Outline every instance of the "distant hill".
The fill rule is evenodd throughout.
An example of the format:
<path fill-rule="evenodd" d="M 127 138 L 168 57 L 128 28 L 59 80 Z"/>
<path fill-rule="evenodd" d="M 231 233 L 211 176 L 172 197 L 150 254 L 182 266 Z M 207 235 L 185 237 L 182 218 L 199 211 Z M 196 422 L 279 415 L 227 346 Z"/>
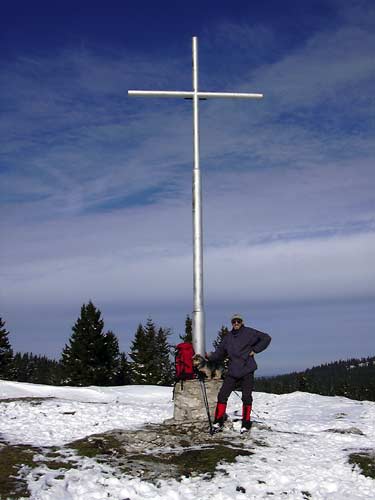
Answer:
<path fill-rule="evenodd" d="M 256 391 L 278 394 L 282 394 L 297 391 L 301 391 L 330 396 L 344 396 L 353 399 L 375 401 L 375 356 L 365 358 L 342 360 L 320 365 L 301 372 L 293 372 L 289 374 L 267 377 L 256 378 L 255 385 Z"/>

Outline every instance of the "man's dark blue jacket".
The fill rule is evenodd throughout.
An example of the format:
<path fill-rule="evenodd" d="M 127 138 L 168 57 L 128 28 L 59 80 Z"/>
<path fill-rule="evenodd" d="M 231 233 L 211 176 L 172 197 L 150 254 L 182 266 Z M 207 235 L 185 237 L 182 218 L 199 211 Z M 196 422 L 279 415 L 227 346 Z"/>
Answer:
<path fill-rule="evenodd" d="M 233 329 L 225 335 L 222 341 L 215 351 L 209 355 L 209 361 L 216 361 L 222 360 L 226 357 L 229 357 L 228 375 L 237 378 L 241 378 L 257 369 L 257 365 L 253 356 L 249 356 L 251 352 L 258 353 L 266 349 L 271 341 L 270 335 L 252 328 L 242 325 L 240 329 L 236 330 Z"/>

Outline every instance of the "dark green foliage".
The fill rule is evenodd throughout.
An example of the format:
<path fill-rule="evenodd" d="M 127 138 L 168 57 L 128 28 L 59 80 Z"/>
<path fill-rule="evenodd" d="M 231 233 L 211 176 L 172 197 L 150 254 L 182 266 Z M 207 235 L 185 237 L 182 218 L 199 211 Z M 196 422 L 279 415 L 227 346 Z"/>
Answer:
<path fill-rule="evenodd" d="M 149 348 L 149 346 L 145 331 L 142 325 L 143 324 L 139 324 L 131 347 L 131 351 L 129 355 L 131 359 L 131 375 L 132 379 L 135 384 L 142 384 L 146 383 L 147 375 L 145 374 L 153 354 Z"/>
<path fill-rule="evenodd" d="M 229 331 L 227 327 L 223 325 L 222 325 L 219 331 L 218 332 L 217 336 L 213 343 L 213 348 L 216 349 L 220 344 L 225 336 L 226 335 L 227 335 Z M 230 359 L 226 358 L 223 361 L 223 363 L 225 370 L 228 368 L 229 360 Z"/>
<path fill-rule="evenodd" d="M 5 320 L 4 322 L 0 316 L 0 379 L 7 379 L 12 378 L 12 367 L 13 353 L 8 337 L 9 333 L 5 327 Z"/>
<path fill-rule="evenodd" d="M 61 361 L 63 369 L 63 383 L 70 385 L 79 386 L 95 385 L 104 386 L 112 385 L 120 373 L 120 356 L 117 338 L 112 332 L 103 333 L 104 326 L 104 322 L 101 318 L 101 313 L 90 300 L 87 306 L 84 303 L 81 309 L 81 314 L 72 329 L 73 331 L 68 345 L 63 349 Z"/>
<path fill-rule="evenodd" d="M 112 331 L 108 331 L 104 336 L 104 352 L 102 357 L 103 361 L 103 375 L 105 379 L 102 385 L 115 385 L 116 381 L 120 375 L 121 367 L 121 357 L 119 349 L 118 339 Z"/>
<path fill-rule="evenodd" d="M 131 367 L 132 379 L 135 384 L 170 385 L 173 379 L 172 363 L 170 361 L 170 356 L 171 348 L 166 340 L 170 331 L 160 328 L 157 334 L 154 322 L 149 318 L 144 328 L 140 323 L 136 332 L 134 340 L 131 347 L 131 351 L 129 355 L 131 359 Z"/>
<path fill-rule="evenodd" d="M 45 356 L 34 355 L 31 353 L 16 353 L 13 362 L 13 380 L 20 382 L 25 382 L 52 385 L 59 385 L 61 381 L 61 366 L 59 362 L 49 359 Z"/>
<path fill-rule="evenodd" d="M 185 321 L 185 334 L 179 336 L 182 341 L 183 342 L 192 343 L 192 320 L 189 315 L 187 315 Z"/>
<path fill-rule="evenodd" d="M 114 381 L 115 386 L 127 385 L 131 385 L 132 383 L 131 372 L 131 367 L 125 353 L 123 352 L 120 356 L 120 367 L 119 372 L 117 377 Z"/>
<path fill-rule="evenodd" d="M 31 353 L 16 353 L 13 359 L 12 380 L 20 382 L 24 382 L 51 385 L 60 385 L 64 383 L 63 376 L 63 367 L 58 361 L 49 359 L 45 356 L 35 355 Z M 124 352 L 120 356 L 119 368 L 113 372 L 113 379 L 111 385 L 131 385 L 130 368 Z M 113 345 L 116 346 L 117 339 Z"/>
<path fill-rule="evenodd" d="M 223 339 L 226 334 L 228 334 L 229 331 L 227 327 L 223 325 L 222 325 L 219 331 L 218 332 L 217 336 L 213 343 L 213 346 L 215 350 L 218 346 L 219 346 Z"/>
<path fill-rule="evenodd" d="M 174 367 L 170 357 L 171 353 L 171 347 L 168 341 L 168 337 L 170 334 L 170 330 L 161 328 L 159 328 L 158 333 L 156 337 L 157 349 L 156 353 L 157 363 L 159 370 L 159 380 L 158 385 L 168 386 L 173 384 L 174 378 Z"/>
<path fill-rule="evenodd" d="M 375 401 L 375 356 L 366 358 L 354 359 L 333 362 L 308 369 L 302 372 L 294 372 L 289 374 L 270 377 L 257 378 L 255 382 L 255 391 L 268 392 L 278 394 L 288 393 L 296 391 L 302 391 L 330 396 L 344 396 L 353 399 Z"/>
<path fill-rule="evenodd" d="M 2 371 L 0 377 L 21 382 L 37 383 L 51 385 L 58 385 L 65 384 L 78 386 L 97 385 L 101 386 L 128 385 L 133 383 L 142 384 L 170 385 L 173 383 L 174 371 L 171 359 L 171 347 L 167 341 L 170 334 L 169 329 L 161 328 L 157 331 L 153 322 L 149 319 L 145 327 L 139 325 L 134 339 L 129 361 L 125 353 L 120 354 L 118 341 L 114 333 L 110 331 L 104 334 L 104 323 L 101 317 L 101 312 L 90 302 L 81 306 L 81 314 L 72 329 L 73 333 L 63 350 L 60 362 L 30 353 L 17 353 L 14 357 L 7 338 L 8 332 L 3 328 L 5 323 L 0 320 L 0 358 L 4 354 L 1 366 Z M 187 317 L 186 322 L 187 334 L 191 333 L 191 319 Z M 11 364 L 7 364 L 5 353 L 10 353 Z"/>

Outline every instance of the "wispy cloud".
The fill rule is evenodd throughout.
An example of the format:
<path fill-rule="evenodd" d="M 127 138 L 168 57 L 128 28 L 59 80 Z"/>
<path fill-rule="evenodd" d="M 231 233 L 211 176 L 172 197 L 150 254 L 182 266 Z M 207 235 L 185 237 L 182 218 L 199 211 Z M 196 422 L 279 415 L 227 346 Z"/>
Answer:
<path fill-rule="evenodd" d="M 374 241 L 375 227 L 374 118 L 375 104 L 373 95 L 375 38 L 369 19 L 374 19 L 374 7 L 362 11 L 352 3 L 337 10 L 337 19 L 310 33 L 300 44 L 280 40 L 271 26 L 225 23 L 207 28 L 200 45 L 202 86 L 210 90 L 263 91 L 264 101 L 231 102 L 209 101 L 201 103 L 201 158 L 203 178 L 207 291 L 213 308 L 232 297 L 233 303 L 243 298 L 264 303 L 374 299 Z M 192 156 L 191 103 L 187 101 L 130 99 L 125 92 L 130 88 L 190 89 L 190 54 L 164 57 L 115 49 L 73 47 L 47 54 L 25 53 L 3 65 L 0 79 L 2 114 L 0 129 L 2 140 L 0 162 L 2 218 L 1 229 L 7 236 L 3 249 L 5 304 L 10 308 L 18 299 L 34 305 L 79 302 L 95 297 L 107 303 L 122 300 L 136 307 L 137 303 L 181 306 L 191 303 L 191 170 Z M 240 56 L 233 51 L 227 68 L 222 65 L 229 48 L 240 47 Z"/>
<path fill-rule="evenodd" d="M 189 301 L 191 286 L 190 214 L 186 208 L 176 206 L 172 214 L 169 206 L 155 212 L 151 207 L 115 216 L 87 217 L 41 227 L 31 226 L 28 232 L 10 237 L 8 256 L 4 255 L 7 265 L 7 302 L 23 297 L 38 304 L 67 300 L 77 302 L 94 293 L 102 300 L 114 300 L 118 295 L 128 304 L 141 300 L 161 303 Z M 243 232 L 238 235 L 239 226 L 235 223 L 221 239 L 215 234 L 217 245 L 208 245 L 206 253 L 208 295 L 221 302 L 231 297 L 246 297 L 250 300 L 292 302 L 303 300 L 329 300 L 344 298 L 375 297 L 375 237 L 373 232 L 356 231 L 336 233 L 314 234 L 309 225 L 301 227 L 301 232 L 274 234 L 274 240 L 261 241 L 254 241 L 255 237 L 261 238 L 263 229 L 255 225 L 254 235 L 251 235 L 251 225 L 243 220 Z"/>
<path fill-rule="evenodd" d="M 170 183 L 176 189 L 187 180 L 180 167 L 191 164 L 191 125 L 186 103 L 133 100 L 127 98 L 126 90 L 130 87 L 170 88 L 169 79 L 177 86 L 182 85 L 182 73 L 188 74 L 181 61 L 162 63 L 162 53 L 159 61 L 119 53 L 100 54 L 80 49 L 75 52 L 57 54 L 54 58 L 21 59 L 3 72 L 3 89 L 10 89 L 3 95 L 10 106 L 1 130 L 5 139 L 4 163 L 11 168 L 17 161 L 17 171 L 28 177 L 31 190 L 35 179 L 44 183 L 43 195 L 49 194 L 52 206 L 78 212 L 90 208 L 95 200 L 101 205 L 113 197 L 122 198 Z M 373 155 L 371 110 L 373 69 L 372 58 L 375 36 L 363 28 L 344 25 L 333 32 L 318 33 L 303 46 L 273 62 L 237 76 L 244 82 L 240 89 L 265 91 L 266 99 L 261 103 L 202 103 L 202 162 L 209 171 L 210 166 L 235 169 L 251 166 L 314 166 L 342 157 Z M 235 33 L 239 44 L 251 46 L 252 31 L 243 24 L 236 32 L 234 26 L 221 27 L 221 32 Z M 12 179 L 6 187 L 7 193 L 20 184 Z"/>

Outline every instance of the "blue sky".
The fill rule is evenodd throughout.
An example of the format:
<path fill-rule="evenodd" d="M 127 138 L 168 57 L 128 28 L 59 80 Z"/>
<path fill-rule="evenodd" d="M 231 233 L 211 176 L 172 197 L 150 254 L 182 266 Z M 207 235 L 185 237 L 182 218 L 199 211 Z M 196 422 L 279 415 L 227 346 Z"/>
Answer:
<path fill-rule="evenodd" d="M 204 205 L 205 289 L 208 349 L 218 330 L 236 310 L 244 313 L 247 323 L 273 335 L 272 349 L 260 356 L 261 374 L 285 372 L 340 358 L 371 355 L 375 353 L 375 188 L 374 155 L 375 6 L 369 1 L 326 0 L 314 2 L 210 2 L 191 3 L 182 8 L 175 3 L 91 2 L 66 3 L 20 2 L 4 6 L 0 22 L 0 85 L 1 273 L 1 316 L 6 320 L 14 349 L 58 357 L 83 304 L 91 300 L 102 310 L 106 328 L 116 332 L 122 349 L 128 350 L 138 323 L 150 316 L 159 324 L 173 328 L 174 341 L 183 330 L 185 317 L 192 309 L 192 241 L 191 206 L 192 118 L 190 101 L 128 98 L 127 89 L 191 90 L 191 37 L 199 36 L 200 90 L 264 92 L 263 101 L 209 101 L 201 103 L 201 160 Z"/>

